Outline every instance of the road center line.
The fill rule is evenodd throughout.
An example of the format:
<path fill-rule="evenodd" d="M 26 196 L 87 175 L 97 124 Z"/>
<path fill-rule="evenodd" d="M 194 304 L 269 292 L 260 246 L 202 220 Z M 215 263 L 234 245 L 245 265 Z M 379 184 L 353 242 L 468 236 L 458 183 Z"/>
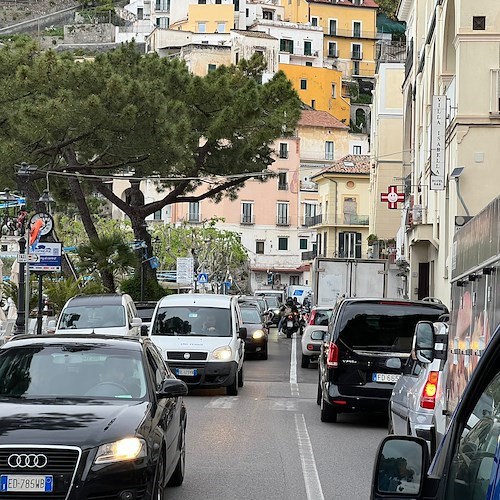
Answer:
<path fill-rule="evenodd" d="M 292 343 L 291 350 L 290 373 L 291 396 L 299 396 L 299 387 L 297 381 L 297 364 L 296 360 L 297 346 L 296 348 L 297 338 L 295 334 L 291 339 Z"/>
<path fill-rule="evenodd" d="M 322 491 L 311 442 L 309 436 L 305 421 L 305 418 L 303 414 L 295 414 L 295 420 L 296 432 L 305 486 L 306 490 L 307 500 L 324 500 L 324 496 Z"/>

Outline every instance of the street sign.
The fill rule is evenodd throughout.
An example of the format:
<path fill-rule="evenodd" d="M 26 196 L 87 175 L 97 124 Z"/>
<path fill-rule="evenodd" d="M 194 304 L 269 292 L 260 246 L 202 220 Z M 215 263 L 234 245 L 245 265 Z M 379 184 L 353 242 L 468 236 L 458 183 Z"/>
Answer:
<path fill-rule="evenodd" d="M 32 249 L 32 253 L 27 255 L 38 255 L 38 260 L 29 264 L 29 271 L 52 271 L 59 272 L 61 271 L 62 257 L 62 243 L 58 242 L 40 242 Z"/>
<path fill-rule="evenodd" d="M 179 284 L 192 284 L 194 276 L 194 265 L 193 258 L 177 258 L 177 271 L 176 282 Z"/>
<path fill-rule="evenodd" d="M 17 255 L 17 261 L 20 263 L 34 263 L 39 262 L 40 258 L 41 257 L 37 254 L 31 253 L 21 253 Z"/>
<path fill-rule="evenodd" d="M 198 278 L 198 283 L 201 284 L 207 284 L 208 282 L 208 274 L 206 273 L 199 273 Z"/>

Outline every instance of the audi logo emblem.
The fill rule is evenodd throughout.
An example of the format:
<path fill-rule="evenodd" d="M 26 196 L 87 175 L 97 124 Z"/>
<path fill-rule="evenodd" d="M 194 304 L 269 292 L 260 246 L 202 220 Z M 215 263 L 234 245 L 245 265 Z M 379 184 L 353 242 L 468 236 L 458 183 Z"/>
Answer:
<path fill-rule="evenodd" d="M 46 455 L 42 454 L 11 454 L 8 459 L 8 465 L 12 468 L 43 468 L 47 465 L 48 461 Z"/>
<path fill-rule="evenodd" d="M 190 359 L 190 354 L 189 352 L 185 352 L 183 357 L 187 360 L 188 359 Z"/>

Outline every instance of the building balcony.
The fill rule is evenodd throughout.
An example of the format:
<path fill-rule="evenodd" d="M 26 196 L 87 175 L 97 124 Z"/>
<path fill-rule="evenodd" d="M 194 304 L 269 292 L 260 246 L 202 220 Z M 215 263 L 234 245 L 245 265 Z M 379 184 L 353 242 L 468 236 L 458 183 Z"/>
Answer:
<path fill-rule="evenodd" d="M 377 34 L 375 31 L 361 30 L 362 31 L 354 30 L 346 30 L 338 29 L 333 32 L 325 33 L 325 36 L 330 37 L 350 38 L 357 39 L 367 39 L 374 40 L 377 38 Z"/>
<path fill-rule="evenodd" d="M 287 216 L 278 216 L 277 218 L 276 225 L 281 226 L 289 226 L 290 224 L 290 218 Z"/>
<path fill-rule="evenodd" d="M 327 56 L 329 58 L 337 58 L 339 57 L 339 53 L 338 50 L 331 50 L 333 51 L 328 51 Z"/>
<path fill-rule="evenodd" d="M 362 225 L 364 226 L 369 225 L 369 216 L 367 215 L 348 214 L 344 213 L 343 216 L 343 224 L 346 225 Z"/>
<path fill-rule="evenodd" d="M 302 252 L 301 256 L 301 260 L 306 261 L 304 260 L 310 261 L 308 260 L 313 260 L 317 255 L 317 251 L 315 250 L 310 251 Z"/>
<path fill-rule="evenodd" d="M 240 223 L 243 225 L 252 225 L 255 223 L 253 214 L 249 215 L 244 215 L 242 214 L 240 219 Z"/>
<path fill-rule="evenodd" d="M 302 219 L 302 226 L 309 227 L 314 226 L 316 223 L 316 217 L 318 216 L 304 216 Z"/>
<path fill-rule="evenodd" d="M 195 223 L 200 223 L 202 219 L 201 218 L 201 214 L 199 213 L 189 213 L 187 217 L 187 222 L 197 224 Z"/>
<path fill-rule="evenodd" d="M 289 186 L 287 182 L 283 182 L 278 184 L 278 190 L 283 191 L 288 191 L 289 187 Z"/>
<path fill-rule="evenodd" d="M 354 60 L 361 60 L 363 59 L 363 55 L 362 51 L 352 51 L 351 54 L 351 59 Z"/>

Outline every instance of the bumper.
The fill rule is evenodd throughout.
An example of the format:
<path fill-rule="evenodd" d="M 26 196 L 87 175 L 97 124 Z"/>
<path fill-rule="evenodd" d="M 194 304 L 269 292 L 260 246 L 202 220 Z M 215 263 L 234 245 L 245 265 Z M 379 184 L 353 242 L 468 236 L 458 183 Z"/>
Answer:
<path fill-rule="evenodd" d="M 229 386 L 233 381 L 237 371 L 238 365 L 236 361 L 224 362 L 198 362 L 188 363 L 169 360 L 168 365 L 177 378 L 184 381 L 190 387 L 202 387 L 217 388 Z M 195 370 L 195 375 L 183 375 L 177 371 L 186 369 Z"/>
<path fill-rule="evenodd" d="M 267 350 L 267 339 L 259 342 L 253 341 L 251 342 L 245 341 L 245 354 L 252 354 L 264 352 Z"/>
<path fill-rule="evenodd" d="M 347 396 L 340 393 L 337 386 L 331 383 L 328 386 L 328 402 L 333 405 L 338 412 L 357 412 L 361 411 L 374 412 L 381 412 L 387 414 L 389 405 L 389 398 L 383 398 L 366 395 Z"/>

